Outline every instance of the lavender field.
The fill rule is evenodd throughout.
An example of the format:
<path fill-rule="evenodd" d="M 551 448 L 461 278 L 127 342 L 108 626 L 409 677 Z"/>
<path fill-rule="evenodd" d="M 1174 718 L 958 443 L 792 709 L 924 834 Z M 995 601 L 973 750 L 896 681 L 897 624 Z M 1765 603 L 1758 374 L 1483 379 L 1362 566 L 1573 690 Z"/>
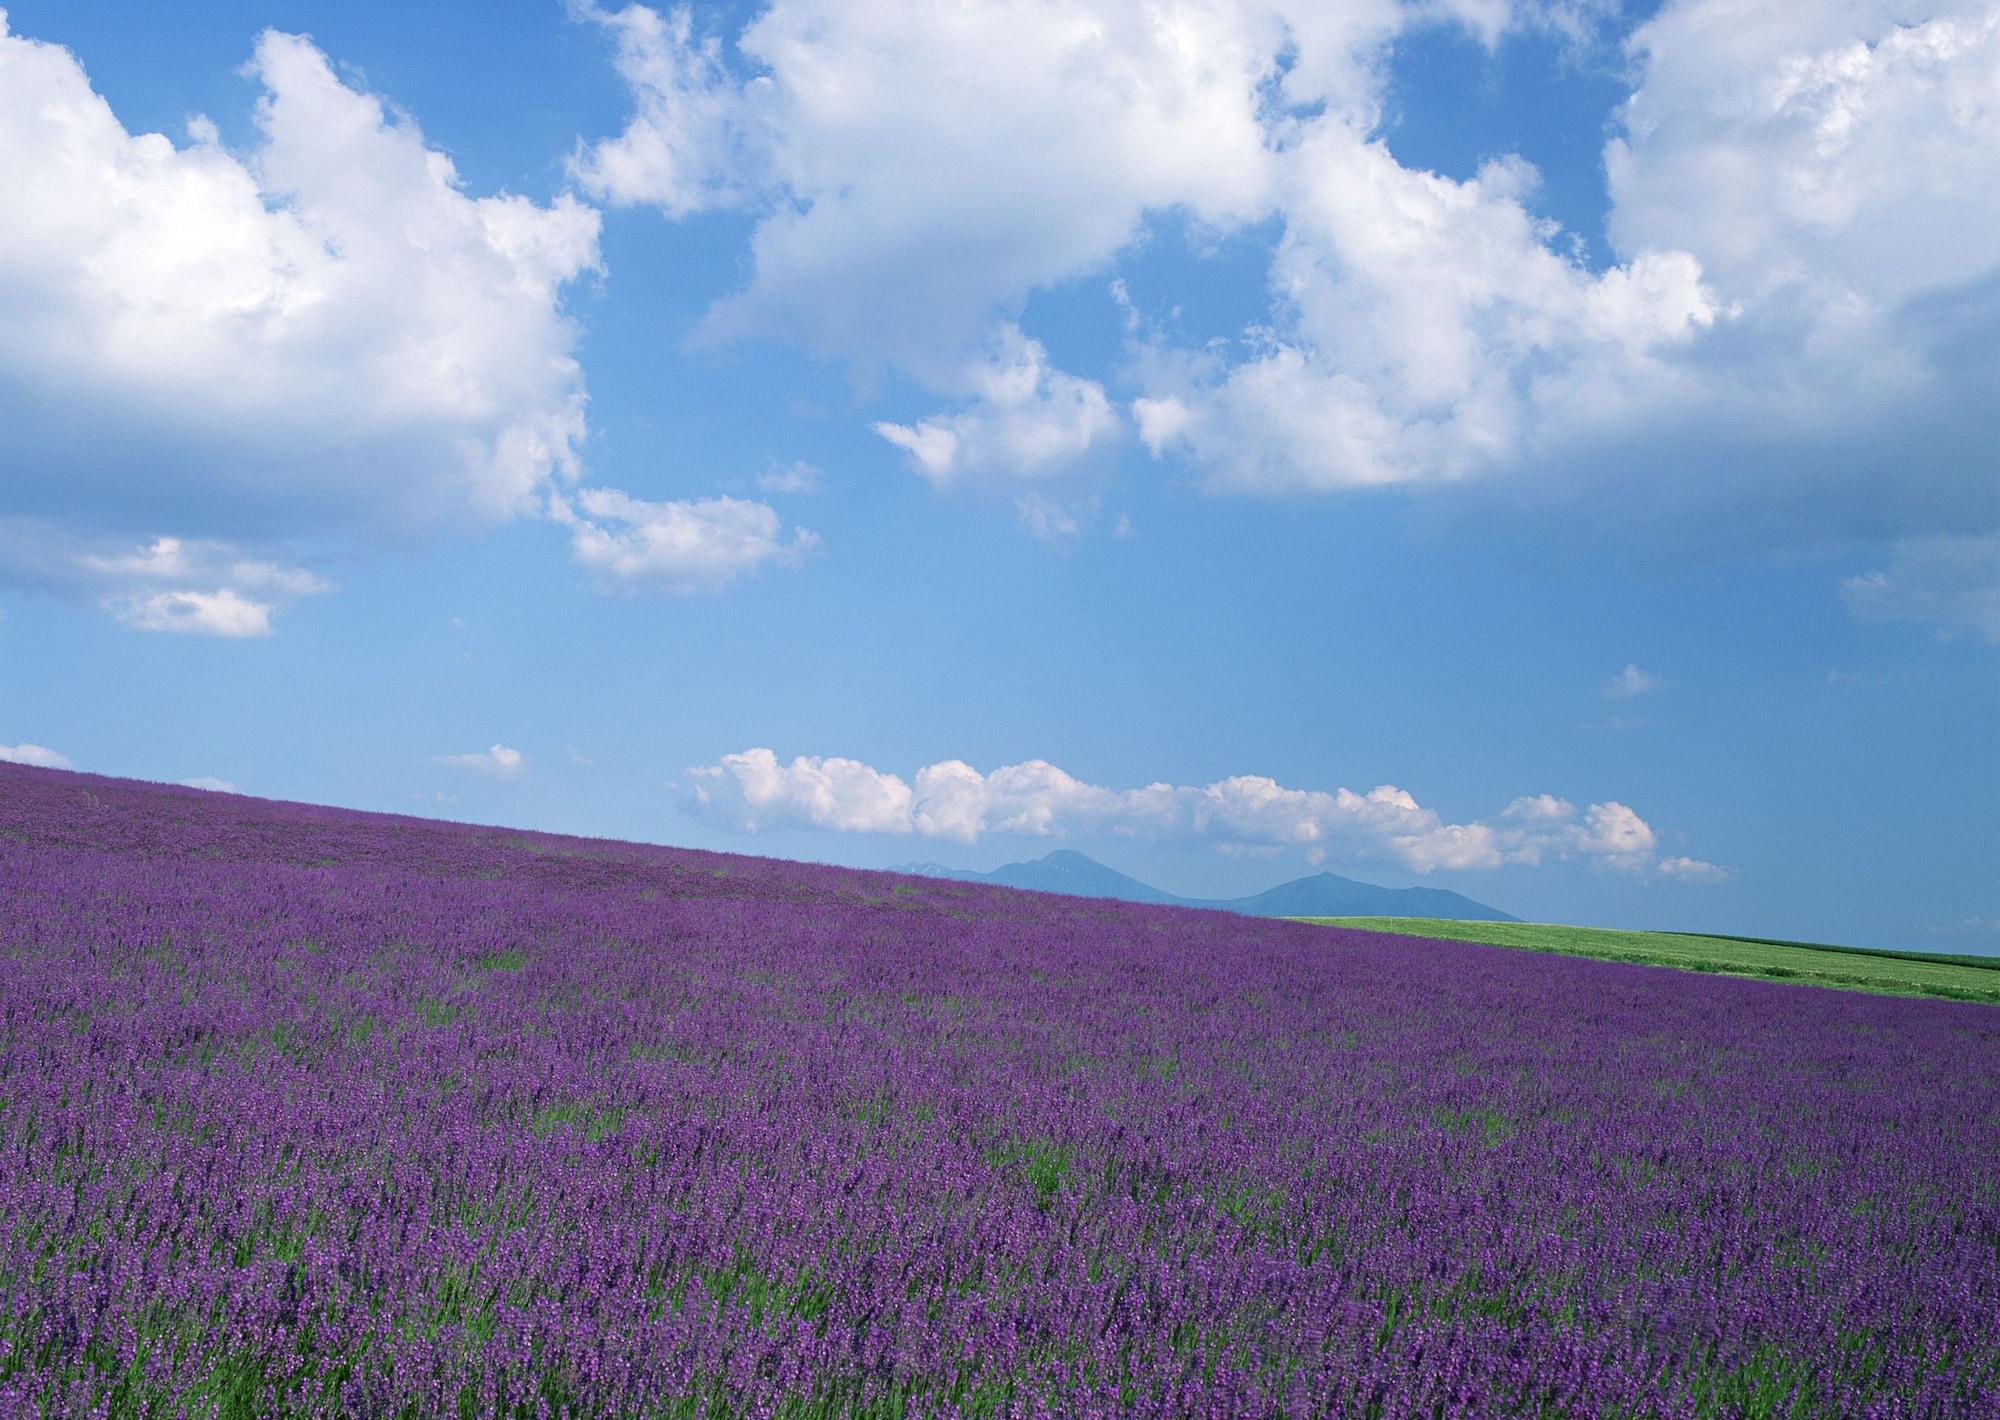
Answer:
<path fill-rule="evenodd" d="M 383 818 L 0 765 L 0 1413 L 61 1415 L 1274 1416 L 1282 1415 L 1923 1416 L 2000 1414 L 2000 1008 L 1883 997 L 770 861 Z"/>

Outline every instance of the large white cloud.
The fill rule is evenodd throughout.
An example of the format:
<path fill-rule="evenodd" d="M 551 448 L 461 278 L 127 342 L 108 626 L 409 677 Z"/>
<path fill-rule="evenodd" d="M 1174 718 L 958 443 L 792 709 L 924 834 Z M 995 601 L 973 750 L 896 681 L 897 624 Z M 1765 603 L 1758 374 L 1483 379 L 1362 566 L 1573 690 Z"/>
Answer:
<path fill-rule="evenodd" d="M 1401 789 L 1387 784 L 1365 792 L 1291 789 L 1266 776 L 1243 775 L 1196 787 L 1159 783 L 1123 790 L 1087 783 L 1046 761 L 1032 760 L 983 773 L 959 759 L 924 766 L 911 781 L 850 758 L 798 756 L 786 764 L 767 748 L 753 748 L 687 771 L 688 799 L 698 812 L 737 829 L 754 832 L 790 827 L 919 836 L 972 844 L 988 834 L 1040 837 L 1085 833 L 1204 842 L 1222 848 L 1293 848 L 1318 861 L 1333 851 L 1384 858 L 1419 874 L 1441 869 L 1485 869 L 1571 857 L 1630 872 L 1662 871 L 1689 881 L 1718 881 L 1724 871 L 1687 857 L 1656 863 L 1657 836 L 1637 812 L 1615 800 L 1591 804 L 1580 813 L 1573 804 L 1546 794 L 1516 799 L 1496 820 L 1449 823 Z"/>
<path fill-rule="evenodd" d="M 309 39 L 265 31 L 246 70 L 263 85 L 252 147 L 225 150 L 207 119 L 192 119 L 185 142 L 127 131 L 69 51 L 14 34 L 0 11 L 0 170 L 7 174 L 6 218 L 0 222 L 0 520 L 0 577 L 95 597 L 135 629 L 261 636 L 284 601 L 326 588 L 282 551 L 297 540 L 412 538 L 448 525 L 475 527 L 563 507 L 580 477 L 586 394 L 564 291 L 598 269 L 598 212 L 569 194 L 542 205 L 516 195 L 473 196 L 412 120 L 343 82 Z M 682 551 L 712 567 L 742 556 L 729 527 L 721 550 Z"/>
<path fill-rule="evenodd" d="M 70 515 L 169 504 L 248 523 L 289 527 L 299 509 L 367 524 L 493 520 L 529 512 L 544 482 L 576 475 L 585 394 L 560 291 L 597 265 L 597 213 L 568 196 L 543 207 L 520 197 L 466 195 L 449 159 L 374 97 L 344 85 L 308 39 L 266 31 L 248 68 L 262 84 L 255 148 L 240 156 L 224 149 L 205 120 L 192 121 L 186 144 L 126 130 L 67 50 L 8 33 L 0 17 L 0 154 L 9 177 L 8 220 L 0 226 L 0 398 L 14 415 L 4 450 L 11 498 Z M 134 468 L 126 456 L 141 438 L 154 450 Z"/>

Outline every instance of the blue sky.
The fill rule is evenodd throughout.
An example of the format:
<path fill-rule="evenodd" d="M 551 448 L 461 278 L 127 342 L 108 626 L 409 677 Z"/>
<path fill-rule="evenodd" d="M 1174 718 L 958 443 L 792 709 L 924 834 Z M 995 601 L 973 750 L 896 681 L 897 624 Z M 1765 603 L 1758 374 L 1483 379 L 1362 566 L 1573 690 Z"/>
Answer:
<path fill-rule="evenodd" d="M 2000 14 L 1990 5 L 1803 4 L 1750 20 L 1715 0 L 1635 9 L 1588 3 L 973 5 L 923 18 L 901 5 L 781 0 L 685 13 L 528 7 L 10 4 L 0 48 L 0 153 L 15 205 L 0 252 L 0 755 L 283 797 L 878 866 L 925 859 L 981 868 L 1068 845 L 1187 894 L 1247 892 L 1322 867 L 1378 882 L 1446 885 L 1530 918 L 2000 951 L 2000 92 Z"/>

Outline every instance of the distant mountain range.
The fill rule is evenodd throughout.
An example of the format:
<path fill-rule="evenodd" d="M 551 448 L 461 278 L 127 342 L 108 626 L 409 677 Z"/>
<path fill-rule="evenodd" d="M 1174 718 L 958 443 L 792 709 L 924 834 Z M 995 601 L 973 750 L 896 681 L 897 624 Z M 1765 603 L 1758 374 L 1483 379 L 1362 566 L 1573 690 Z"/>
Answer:
<path fill-rule="evenodd" d="M 1449 890 L 1426 888 L 1386 888 L 1324 872 L 1287 882 L 1252 896 L 1226 900 L 1204 900 L 1179 897 L 1118 872 L 1075 850 L 1063 849 L 1034 860 L 1009 864 L 988 872 L 954 869 L 931 863 L 905 864 L 890 870 L 907 874 L 986 883 L 1038 891 L 1226 911 L 1255 916 L 1388 916 L 1512 922 L 1518 918 Z"/>

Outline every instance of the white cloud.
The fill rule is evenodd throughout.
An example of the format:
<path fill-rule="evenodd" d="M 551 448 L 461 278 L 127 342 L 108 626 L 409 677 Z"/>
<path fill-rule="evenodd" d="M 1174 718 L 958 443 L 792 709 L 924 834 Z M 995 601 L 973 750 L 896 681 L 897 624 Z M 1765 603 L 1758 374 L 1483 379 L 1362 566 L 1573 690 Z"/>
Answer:
<path fill-rule="evenodd" d="M 255 146 L 240 155 L 220 147 L 212 123 L 193 121 L 186 143 L 127 131 L 66 50 L 9 33 L 0 18 L 0 160 L 9 176 L 8 222 L 0 225 L 0 408 L 10 510 L 125 531 L 143 509 L 172 509 L 176 521 L 289 533 L 335 525 L 396 529 L 504 519 L 530 512 L 545 482 L 574 478 L 584 427 L 584 386 L 573 352 L 577 332 L 559 307 L 562 288 L 597 265 L 598 214 L 568 196 L 542 207 L 518 196 L 469 197 L 448 158 L 375 97 L 344 85 L 308 39 L 265 31 L 247 69 L 262 85 Z"/>
<path fill-rule="evenodd" d="M 1894 547 L 1890 568 L 1851 577 L 1842 583 L 1841 594 L 1854 615 L 1867 620 L 1909 620 L 1933 623 L 1947 633 L 1969 632 L 1990 645 L 2000 645 L 2000 533 L 1981 536 L 1940 536 L 1900 540 Z"/>
<path fill-rule="evenodd" d="M 873 426 L 880 436 L 906 451 L 914 470 L 939 488 L 967 478 L 1032 481 L 1064 473 L 1117 434 L 1121 424 L 1101 385 L 1050 367 L 1042 344 L 1025 336 L 1016 324 L 1003 323 L 988 355 L 968 369 L 965 382 L 975 398 L 959 412 L 925 418 L 912 426 L 880 421 Z"/>
<path fill-rule="evenodd" d="M 176 632 L 239 638 L 270 635 L 274 614 L 296 598 L 328 592 L 328 584 L 310 571 L 258 558 L 231 543 L 158 536 L 138 546 L 107 539 L 83 540 L 40 520 L 0 518 L 0 575 L 17 583 L 95 599 L 124 625 L 140 630 Z"/>
<path fill-rule="evenodd" d="M 636 100 L 631 127 L 578 159 L 594 191 L 676 213 L 728 205 L 754 217 L 749 284 L 710 312 L 708 334 L 773 336 L 865 364 L 894 364 L 959 407 L 878 426 L 932 482 L 1053 475 L 1105 439 L 1123 407 L 1154 456 L 1186 463 L 1208 489 L 1268 495 L 1460 485 L 1454 506 L 1476 517 L 1496 500 L 1578 529 L 1812 551 L 2000 531 L 2000 493 L 1980 453 L 2000 443 L 2000 123 L 2000 19 L 1988 0 L 1805 0 L 1749 14 L 1736 0 L 1670 0 L 1629 37 L 1630 100 L 1609 118 L 1610 262 L 1587 263 L 1578 240 L 1539 215 L 1534 168 L 1502 155 L 1462 180 L 1405 166 L 1383 135 L 1392 54 L 1414 29 L 1457 23 L 1486 45 L 1531 24 L 1583 41 L 1616 21 L 1610 4 L 1358 0 L 1345 4 L 1032 0 L 911 8 L 884 0 L 772 0 L 739 35 L 707 35 L 636 8 L 605 17 Z M 1176 345 L 1136 309 L 1114 266 L 1164 213 L 1204 234 L 1273 223 L 1268 310 L 1233 342 Z M 1085 373 L 1047 369 L 1041 394 L 1011 404 L 968 387 L 968 357 L 996 326 L 1009 333 L 1036 291 L 1107 274 L 1125 315 L 1131 356 L 1116 402 Z"/>
<path fill-rule="evenodd" d="M 616 590 L 653 589 L 682 594 L 718 590 L 769 563 L 797 566 L 819 543 L 815 533 L 795 528 L 789 539 L 783 538 L 780 515 L 768 504 L 728 497 L 662 501 L 642 501 L 614 489 L 585 488 L 570 501 L 552 503 L 552 515 L 571 530 L 573 556 L 606 588 Z"/>
<path fill-rule="evenodd" d="M 511 780 L 519 777 L 526 772 L 527 760 L 521 751 L 496 742 L 483 752 L 437 756 L 434 762 L 444 766 L 502 780 Z"/>
<path fill-rule="evenodd" d="M 1661 859 L 1656 866 L 1656 871 L 1663 876 L 1687 882 L 1707 884 L 1727 881 L 1735 875 L 1729 870 L 1709 862 L 1682 856 L 1672 856 Z"/>
<path fill-rule="evenodd" d="M 37 744 L 23 742 L 12 746 L 0 744 L 0 762 L 67 770 L 73 767 L 71 763 L 65 756 L 54 750 Z"/>
<path fill-rule="evenodd" d="M 231 794 L 240 792 L 235 784 L 229 781 L 211 776 L 201 776 L 179 781 L 182 786 L 206 791 Z"/>
<path fill-rule="evenodd" d="M 1627 699 L 1649 694 L 1665 688 L 1666 682 L 1660 677 L 1644 670 L 1635 664 L 1628 663 L 1622 670 L 1605 681 L 1601 688 L 1601 693 L 1605 699 Z"/>
<path fill-rule="evenodd" d="M 1615 801 L 1591 804 L 1582 812 L 1549 794 L 1517 798 L 1495 822 L 1449 823 L 1399 787 L 1384 784 L 1365 793 L 1295 789 L 1262 775 L 1235 776 L 1198 787 L 1158 783 L 1125 791 L 1088 783 L 1041 759 L 1005 766 L 984 774 L 960 760 L 925 765 L 911 781 L 852 759 L 797 757 L 786 765 L 770 750 L 757 747 L 687 771 L 688 795 L 696 811 L 746 832 L 799 827 L 918 836 L 972 843 L 989 834 L 1047 838 L 1082 832 L 1207 843 L 1225 852 L 1300 849 L 1316 862 L 1332 851 L 1383 858 L 1415 872 L 1493 868 L 1570 857 L 1633 873 L 1653 865 L 1657 839 L 1651 827 L 1628 807 Z M 1670 875 L 1700 877 L 1691 860 L 1676 860 Z"/>

